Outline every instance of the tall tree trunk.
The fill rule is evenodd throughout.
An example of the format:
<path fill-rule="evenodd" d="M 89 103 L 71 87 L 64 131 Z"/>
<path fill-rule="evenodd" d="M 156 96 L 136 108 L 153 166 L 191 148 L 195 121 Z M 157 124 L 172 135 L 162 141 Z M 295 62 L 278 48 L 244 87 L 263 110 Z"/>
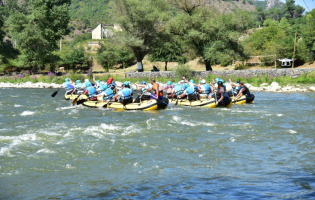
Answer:
<path fill-rule="evenodd" d="M 167 61 L 165 61 L 165 71 L 167 71 Z"/>
<path fill-rule="evenodd" d="M 33 66 L 32 67 L 32 75 L 35 75 L 37 71 L 37 65 Z"/>
<path fill-rule="evenodd" d="M 144 58 L 146 54 L 147 53 L 140 48 L 136 48 L 134 49 L 133 50 L 133 51 L 136 57 L 137 61 L 137 68 L 138 72 L 143 72 L 143 66 L 142 61 Z"/>
<path fill-rule="evenodd" d="M 206 71 L 213 71 L 211 66 L 211 62 L 209 60 L 205 60 L 206 67 Z"/>
<path fill-rule="evenodd" d="M 122 62 L 123 69 L 125 69 L 124 62 Z"/>

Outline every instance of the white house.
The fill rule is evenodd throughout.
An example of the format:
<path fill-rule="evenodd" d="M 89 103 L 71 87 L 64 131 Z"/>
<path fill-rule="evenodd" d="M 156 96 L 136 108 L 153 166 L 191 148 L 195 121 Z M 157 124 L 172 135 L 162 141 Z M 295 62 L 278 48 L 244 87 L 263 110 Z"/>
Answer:
<path fill-rule="evenodd" d="M 120 26 L 116 24 L 112 25 L 107 25 L 99 24 L 92 32 L 92 39 L 102 39 L 106 37 L 112 37 L 113 35 L 113 30 L 120 31 L 121 31 L 121 30 Z"/>

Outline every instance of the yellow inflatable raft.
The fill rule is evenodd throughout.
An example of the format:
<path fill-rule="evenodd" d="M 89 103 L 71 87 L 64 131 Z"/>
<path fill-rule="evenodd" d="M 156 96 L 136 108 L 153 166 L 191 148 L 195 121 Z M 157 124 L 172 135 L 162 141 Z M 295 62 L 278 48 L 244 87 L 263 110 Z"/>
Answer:
<path fill-rule="evenodd" d="M 203 99 L 190 102 L 189 100 L 185 99 L 179 99 L 177 100 L 173 99 L 172 102 L 176 104 L 176 101 L 178 105 L 188 106 L 195 107 L 203 107 L 214 108 L 216 107 L 216 103 L 214 98 L 210 99 Z M 230 99 L 230 102 L 226 105 L 220 105 L 217 107 L 230 107 L 232 105 L 232 101 Z"/>

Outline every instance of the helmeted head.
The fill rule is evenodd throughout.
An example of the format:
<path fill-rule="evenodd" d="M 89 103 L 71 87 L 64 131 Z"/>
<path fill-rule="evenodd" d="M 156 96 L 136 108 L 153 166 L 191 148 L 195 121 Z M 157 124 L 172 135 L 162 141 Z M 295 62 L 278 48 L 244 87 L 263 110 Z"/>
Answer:
<path fill-rule="evenodd" d="M 80 80 L 76 80 L 77 85 L 79 83 L 81 83 Z"/>
<path fill-rule="evenodd" d="M 125 81 L 124 84 L 125 86 L 129 86 L 129 82 L 127 81 Z"/>
<path fill-rule="evenodd" d="M 91 86 L 91 83 L 89 82 L 85 82 L 85 86 L 87 87 Z"/>
<path fill-rule="evenodd" d="M 141 85 L 142 84 L 147 84 L 146 81 L 142 81 Z"/>
<path fill-rule="evenodd" d="M 107 82 L 107 84 L 112 84 L 112 80 L 110 79 L 108 79 Z"/>
<path fill-rule="evenodd" d="M 186 89 L 190 86 L 189 85 L 188 83 L 184 83 L 183 88 Z"/>
<path fill-rule="evenodd" d="M 193 83 L 194 83 L 194 80 L 192 79 L 188 82 Z"/>
<path fill-rule="evenodd" d="M 65 82 L 69 82 L 70 81 L 69 78 L 65 78 Z"/>
<path fill-rule="evenodd" d="M 98 83 L 100 83 L 100 80 L 95 81 Z"/>
<path fill-rule="evenodd" d="M 216 78 L 215 81 L 217 83 L 221 80 L 218 78 Z"/>
<path fill-rule="evenodd" d="M 237 83 L 240 83 L 240 80 L 237 80 Z"/>
<path fill-rule="evenodd" d="M 167 85 L 171 85 L 172 83 L 173 82 L 169 81 L 168 80 Z"/>
<path fill-rule="evenodd" d="M 218 81 L 218 86 L 223 86 L 223 82 L 222 81 Z"/>
<path fill-rule="evenodd" d="M 202 79 L 200 83 L 202 84 L 206 84 L 206 80 L 204 79 Z"/>
<path fill-rule="evenodd" d="M 108 77 L 110 78 L 108 79 L 113 81 L 113 78 L 112 77 Z"/>
<path fill-rule="evenodd" d="M 85 82 L 90 82 L 89 79 L 85 79 Z"/>
<path fill-rule="evenodd" d="M 125 88 L 127 86 L 124 84 L 122 84 L 122 88 Z"/>

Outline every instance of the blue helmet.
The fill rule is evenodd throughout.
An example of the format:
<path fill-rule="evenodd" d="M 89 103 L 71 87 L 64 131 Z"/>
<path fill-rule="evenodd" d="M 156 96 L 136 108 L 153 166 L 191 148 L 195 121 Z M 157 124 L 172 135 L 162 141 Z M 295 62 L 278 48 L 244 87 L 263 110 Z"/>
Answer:
<path fill-rule="evenodd" d="M 89 82 L 85 82 L 85 86 L 87 87 L 91 86 L 91 83 Z"/>
<path fill-rule="evenodd" d="M 169 81 L 168 80 L 167 85 L 171 85 L 172 83 L 173 82 Z"/>
<path fill-rule="evenodd" d="M 80 83 L 80 80 L 77 80 L 76 83 Z"/>
<path fill-rule="evenodd" d="M 95 81 L 99 83 L 100 83 L 100 80 Z"/>
<path fill-rule="evenodd" d="M 70 81 L 69 78 L 65 78 L 65 82 L 66 82 Z"/>
<path fill-rule="evenodd" d="M 127 82 L 126 80 L 124 83 L 125 86 L 128 86 L 129 84 L 128 80 Z"/>
<path fill-rule="evenodd" d="M 217 84 L 219 80 L 220 82 L 220 80 L 221 79 L 217 78 L 216 77 L 215 81 Z"/>
<path fill-rule="evenodd" d="M 223 83 L 224 83 L 224 80 L 222 79 L 219 80 Z"/>
<path fill-rule="evenodd" d="M 192 79 L 188 82 L 194 83 L 194 80 Z"/>
<path fill-rule="evenodd" d="M 141 85 L 142 84 L 147 84 L 146 81 L 142 81 Z"/>

